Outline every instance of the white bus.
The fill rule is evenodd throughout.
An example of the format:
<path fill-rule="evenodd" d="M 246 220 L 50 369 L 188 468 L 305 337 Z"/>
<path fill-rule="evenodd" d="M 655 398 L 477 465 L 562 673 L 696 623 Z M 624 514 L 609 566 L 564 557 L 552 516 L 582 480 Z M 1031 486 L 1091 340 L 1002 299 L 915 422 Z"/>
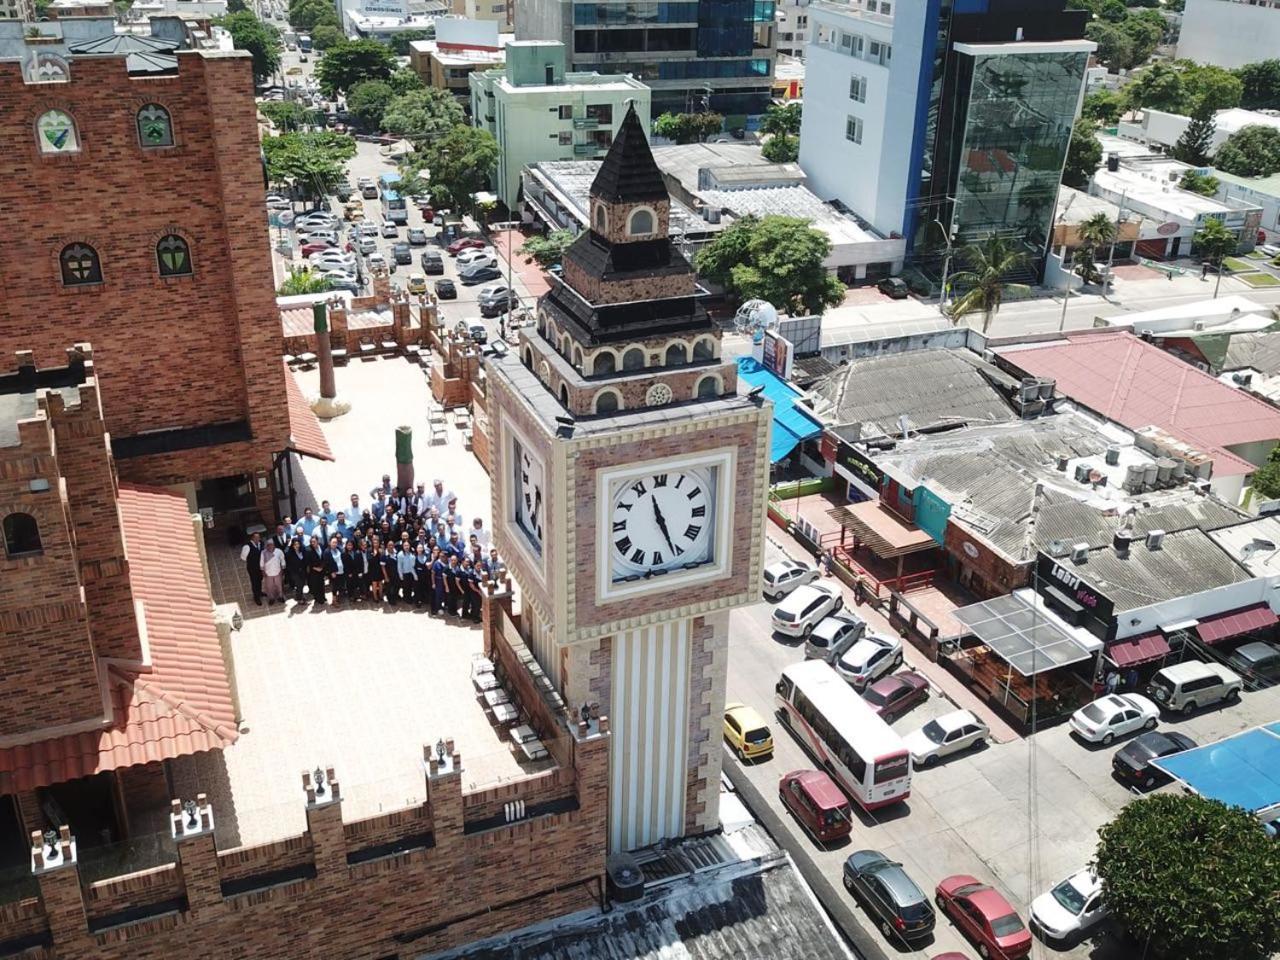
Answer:
<path fill-rule="evenodd" d="M 833 777 L 853 800 L 867 811 L 907 799 L 910 792 L 911 756 L 903 741 L 846 682 L 823 660 L 811 660 L 793 665 L 784 670 L 775 690 L 780 719 L 826 772 Z"/>

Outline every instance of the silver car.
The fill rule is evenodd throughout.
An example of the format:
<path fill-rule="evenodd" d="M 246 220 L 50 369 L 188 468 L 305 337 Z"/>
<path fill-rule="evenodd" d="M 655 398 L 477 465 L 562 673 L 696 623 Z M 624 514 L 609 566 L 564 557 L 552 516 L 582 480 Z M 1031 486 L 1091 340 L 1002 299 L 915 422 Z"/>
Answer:
<path fill-rule="evenodd" d="M 866 622 L 848 613 L 826 617 L 815 626 L 806 641 L 804 650 L 806 659 L 820 659 L 830 663 L 834 660 L 863 635 L 866 629 Z"/>

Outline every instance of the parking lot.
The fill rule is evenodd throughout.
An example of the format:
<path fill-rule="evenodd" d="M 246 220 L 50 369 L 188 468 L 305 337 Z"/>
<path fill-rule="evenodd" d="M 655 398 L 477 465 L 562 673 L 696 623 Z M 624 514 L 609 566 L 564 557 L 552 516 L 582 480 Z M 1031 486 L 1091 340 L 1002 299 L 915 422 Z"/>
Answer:
<path fill-rule="evenodd" d="M 847 900 L 841 881 L 842 863 L 851 852 L 872 847 L 901 862 L 918 885 L 932 898 L 934 886 L 947 875 L 965 872 L 997 887 L 1027 920 L 1030 901 L 1087 863 L 1093 854 L 1097 828 L 1110 821 L 1134 795 L 1111 775 L 1111 756 L 1127 739 L 1105 748 L 1084 745 L 1061 723 L 1028 737 L 956 755 L 913 775 L 909 800 L 869 814 L 857 810 L 850 840 L 821 849 L 780 803 L 777 780 L 788 771 L 813 768 L 816 764 L 774 717 L 774 686 L 783 668 L 803 658 L 803 642 L 775 634 L 771 627 L 772 604 L 761 602 L 734 612 L 731 618 L 728 700 L 748 703 L 770 722 L 776 747 L 772 759 L 744 764 L 726 754 L 726 763 L 737 765 L 782 824 L 780 841 L 798 861 L 806 861 Z M 1207 709 L 1184 719 L 1161 719 L 1158 729 L 1177 730 L 1204 744 L 1280 716 L 1280 686 L 1246 694 L 1238 705 Z M 931 957 L 952 949 L 973 958 L 977 948 L 940 916 L 933 938 L 914 950 L 901 943 L 889 943 L 859 907 L 854 910 L 866 934 L 890 956 Z M 1036 940 L 1033 957 L 1122 958 L 1129 947 L 1105 936 L 1097 944 L 1085 943 L 1066 950 L 1053 950 Z M 903 735 L 956 707 L 936 692 L 891 725 Z M 923 664 L 923 655 L 906 644 L 906 669 Z M 784 554 L 771 542 L 767 561 L 781 558 Z"/>

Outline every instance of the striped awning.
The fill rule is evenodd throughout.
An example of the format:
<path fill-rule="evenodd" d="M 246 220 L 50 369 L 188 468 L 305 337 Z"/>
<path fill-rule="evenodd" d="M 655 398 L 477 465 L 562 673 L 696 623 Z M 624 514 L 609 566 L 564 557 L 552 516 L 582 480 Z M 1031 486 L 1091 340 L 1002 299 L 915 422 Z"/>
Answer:
<path fill-rule="evenodd" d="M 826 513 L 842 526 L 853 530 L 860 540 L 877 556 L 883 559 L 899 557 L 937 547 L 937 542 L 924 531 L 909 524 L 878 501 L 866 501 L 861 503 L 835 508 Z"/>

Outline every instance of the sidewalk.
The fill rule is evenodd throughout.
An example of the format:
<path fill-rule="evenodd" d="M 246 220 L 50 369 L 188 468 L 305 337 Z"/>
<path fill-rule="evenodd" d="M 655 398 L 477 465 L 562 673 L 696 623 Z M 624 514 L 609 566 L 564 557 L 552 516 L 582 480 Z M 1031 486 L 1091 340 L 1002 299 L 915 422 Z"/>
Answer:
<path fill-rule="evenodd" d="M 526 258 L 521 253 L 526 237 L 518 231 L 498 230 L 489 234 L 493 246 L 503 259 L 510 262 L 513 271 L 519 276 L 531 298 L 538 298 L 550 288 L 546 274 L 536 262 L 526 262 Z"/>

